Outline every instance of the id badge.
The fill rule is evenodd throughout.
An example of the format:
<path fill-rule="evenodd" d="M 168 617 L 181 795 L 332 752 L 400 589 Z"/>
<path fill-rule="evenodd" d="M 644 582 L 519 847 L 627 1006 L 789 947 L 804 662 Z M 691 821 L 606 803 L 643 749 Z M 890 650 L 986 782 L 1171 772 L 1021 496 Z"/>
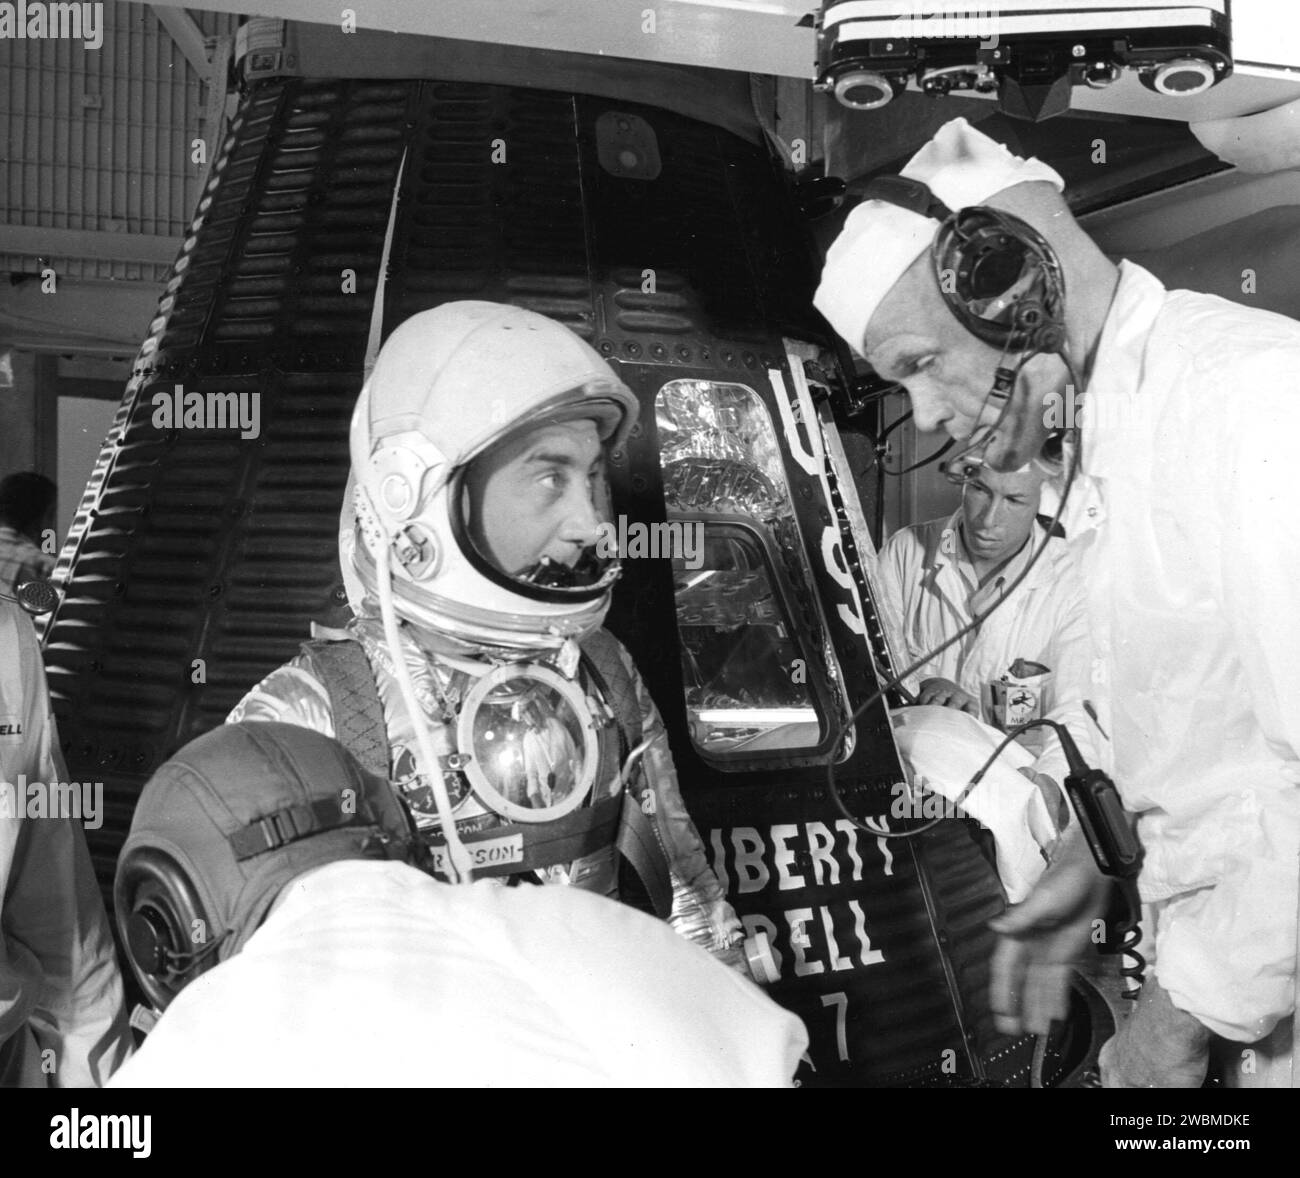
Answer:
<path fill-rule="evenodd" d="M 990 683 L 993 722 L 1004 731 L 1043 717 L 1050 708 L 1047 701 L 1052 675 L 1051 669 L 1039 663 L 1019 659 L 998 679 Z"/>

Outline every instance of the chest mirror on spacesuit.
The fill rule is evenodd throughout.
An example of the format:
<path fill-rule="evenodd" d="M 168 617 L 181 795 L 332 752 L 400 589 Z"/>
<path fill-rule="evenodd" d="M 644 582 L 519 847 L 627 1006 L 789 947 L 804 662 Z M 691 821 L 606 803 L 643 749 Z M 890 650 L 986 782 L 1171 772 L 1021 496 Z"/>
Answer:
<path fill-rule="evenodd" d="M 598 730 L 600 726 L 583 691 L 573 682 L 537 662 L 501 665 L 476 680 L 466 693 L 457 718 L 457 762 L 477 797 L 485 806 L 512 821 L 538 823 L 560 818 L 581 806 L 591 791 L 599 763 Z"/>

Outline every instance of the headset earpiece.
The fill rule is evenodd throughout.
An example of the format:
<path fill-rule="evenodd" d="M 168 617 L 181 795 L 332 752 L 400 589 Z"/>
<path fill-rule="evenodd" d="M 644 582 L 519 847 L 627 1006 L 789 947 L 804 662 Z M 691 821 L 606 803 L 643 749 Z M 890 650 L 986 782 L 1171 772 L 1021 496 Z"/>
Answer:
<path fill-rule="evenodd" d="M 962 325 L 976 337 L 1004 352 L 1058 351 L 1063 341 L 1064 281 L 1060 263 L 1048 242 L 1030 224 L 1011 214 L 981 205 L 958 210 L 942 223 L 931 248 L 932 263 L 942 296 Z"/>
<path fill-rule="evenodd" d="M 131 959 L 140 968 L 152 976 L 158 977 L 166 974 L 168 958 L 175 952 L 175 931 L 172 924 L 153 902 L 145 901 L 132 911 L 126 920 L 126 940 Z"/>
<path fill-rule="evenodd" d="M 164 1009 L 182 988 L 216 962 L 215 947 L 225 935 L 225 930 L 215 927 L 186 871 L 169 855 L 153 847 L 137 847 L 125 852 L 118 866 L 114 900 L 119 931 L 130 963 L 150 1003 L 158 1010 Z"/>
<path fill-rule="evenodd" d="M 1003 352 L 1057 352 L 1064 344 L 1064 277 L 1060 262 L 1047 240 L 1026 221 L 1007 212 L 978 204 L 952 211 L 923 182 L 904 176 L 879 176 L 860 188 L 860 200 L 881 200 L 941 223 L 931 247 L 932 268 L 943 299 L 962 325 L 975 336 Z"/>

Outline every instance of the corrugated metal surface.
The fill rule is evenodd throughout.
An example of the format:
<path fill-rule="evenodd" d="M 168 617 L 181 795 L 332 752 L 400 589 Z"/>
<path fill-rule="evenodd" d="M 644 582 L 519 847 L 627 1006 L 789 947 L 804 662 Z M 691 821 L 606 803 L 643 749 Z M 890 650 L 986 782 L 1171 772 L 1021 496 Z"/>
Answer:
<path fill-rule="evenodd" d="M 359 387 L 377 272 L 399 162 L 410 84 L 278 82 L 256 85 L 237 116 L 173 275 L 55 572 L 69 592 L 46 628 L 46 661 L 65 751 L 83 778 L 104 780 L 109 811 L 103 829 L 88 835 L 102 882 L 108 884 L 138 791 L 149 774 L 180 745 L 219 722 L 251 683 L 294 653 L 312 617 L 330 610 L 338 581 L 336 520 L 347 470 L 346 424 Z M 171 394 L 179 383 L 185 392 L 256 394 L 260 399 L 260 437 L 243 439 L 233 430 L 155 428 L 154 394 Z M 356 293 L 346 292 L 341 269 L 356 271 Z"/>
<path fill-rule="evenodd" d="M 199 194 L 203 168 L 191 161 L 191 141 L 214 134 L 205 117 L 205 93 L 198 74 L 147 5 L 111 2 L 103 4 L 103 44 L 96 50 L 75 39 L 0 39 L 0 221 L 16 226 L 181 239 Z M 148 263 L 88 259 L 43 251 L 62 278 L 165 280 L 168 266 Z M 196 22 L 207 36 L 233 36 L 239 18 L 233 14 L 195 13 Z M 34 254 L 0 253 L 0 270 L 35 271 Z"/>
<path fill-rule="evenodd" d="M 390 292 L 385 311 L 386 332 L 413 313 L 453 298 L 480 298 L 513 303 L 554 317 L 590 341 L 597 330 L 589 263 L 578 144 L 574 132 L 575 106 L 573 95 L 467 84 L 431 83 L 426 85 L 420 128 L 404 177 L 403 216 L 394 244 Z M 506 162 L 492 162 L 494 141 Z"/>

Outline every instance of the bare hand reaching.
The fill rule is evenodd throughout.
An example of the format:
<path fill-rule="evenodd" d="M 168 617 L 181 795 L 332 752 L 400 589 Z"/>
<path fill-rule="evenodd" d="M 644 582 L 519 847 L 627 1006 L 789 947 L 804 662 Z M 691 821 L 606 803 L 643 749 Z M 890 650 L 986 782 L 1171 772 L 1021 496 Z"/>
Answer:
<path fill-rule="evenodd" d="M 1067 1014 L 1070 974 L 1089 943 L 1095 921 L 1104 918 L 1110 883 L 1098 870 L 1076 823 L 1061 839 L 1056 857 L 1028 897 L 989 923 L 1000 938 L 992 962 L 991 1000 L 998 1031 L 1009 1034 L 1048 1033 L 1053 1019 L 1063 1019 Z"/>

